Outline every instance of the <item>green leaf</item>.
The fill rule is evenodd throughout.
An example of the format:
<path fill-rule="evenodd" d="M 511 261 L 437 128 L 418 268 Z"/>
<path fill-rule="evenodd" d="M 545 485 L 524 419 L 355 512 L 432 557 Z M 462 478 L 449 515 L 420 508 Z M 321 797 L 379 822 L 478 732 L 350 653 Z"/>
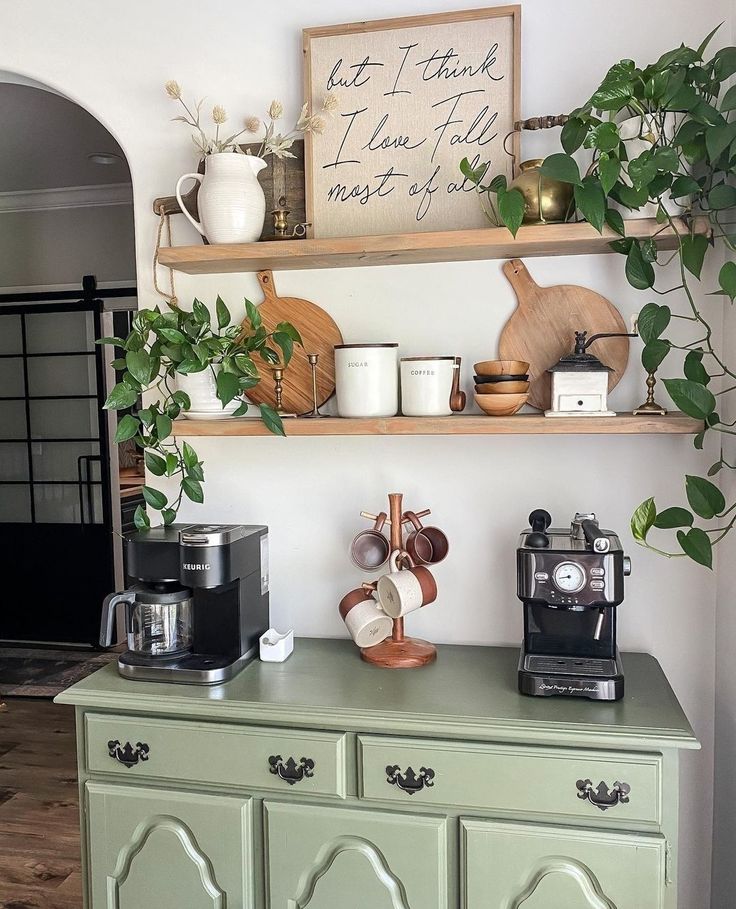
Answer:
<path fill-rule="evenodd" d="M 667 391 L 675 404 L 681 411 L 694 418 L 704 420 L 715 410 L 716 404 L 715 398 L 711 392 L 701 384 L 685 379 L 664 379 L 663 382 Z"/>
<path fill-rule="evenodd" d="M 720 102 L 719 107 L 722 112 L 728 112 L 736 109 L 736 85 L 734 85 L 729 88 Z"/>
<path fill-rule="evenodd" d="M 132 438 L 138 433 L 140 425 L 140 421 L 130 414 L 125 414 L 121 419 L 118 424 L 114 439 L 114 443 L 120 443 Z"/>
<path fill-rule="evenodd" d="M 256 366 L 251 357 L 245 354 L 236 354 L 234 358 L 234 364 L 241 374 L 255 378 L 260 377 Z"/>
<path fill-rule="evenodd" d="M 649 303 L 644 306 L 639 313 L 637 321 L 638 327 L 638 333 L 646 345 L 650 342 L 659 338 L 669 325 L 671 318 L 671 309 L 667 306 L 654 303 Z"/>
<path fill-rule="evenodd" d="M 244 299 L 247 317 L 254 330 L 257 330 L 262 324 L 262 318 L 257 307 L 249 300 L 246 298 Z"/>
<path fill-rule="evenodd" d="M 736 262 L 732 261 L 727 261 L 720 270 L 718 280 L 722 291 L 729 297 L 732 302 L 736 296 Z"/>
<path fill-rule="evenodd" d="M 146 451 L 144 455 L 145 466 L 150 472 L 156 476 L 163 476 L 166 471 L 166 461 L 158 455 L 150 451 Z"/>
<path fill-rule="evenodd" d="M 708 480 L 697 476 L 686 475 L 686 494 L 689 503 L 694 512 L 702 518 L 709 520 L 722 513 L 726 507 L 725 499 L 720 489 Z"/>
<path fill-rule="evenodd" d="M 706 147 L 711 164 L 714 164 L 720 156 L 730 145 L 736 136 L 736 123 L 729 123 L 724 125 L 710 126 L 705 130 L 705 139 Z"/>
<path fill-rule="evenodd" d="M 514 237 L 522 223 L 525 210 L 525 200 L 523 195 L 520 190 L 514 188 L 498 195 L 499 214 L 501 219 L 510 231 Z"/>
<path fill-rule="evenodd" d="M 200 462 L 197 454 L 190 444 L 185 441 L 183 443 L 182 451 L 183 461 L 186 468 L 190 468 Z"/>
<path fill-rule="evenodd" d="M 714 76 L 719 81 L 724 81 L 736 72 L 736 47 L 724 47 L 715 54 L 714 59 Z"/>
<path fill-rule="evenodd" d="M 680 527 L 688 527 L 692 526 L 694 518 L 690 511 L 686 509 L 678 507 L 670 507 L 658 514 L 654 522 L 654 526 L 660 529 L 672 529 Z"/>
<path fill-rule="evenodd" d="M 710 569 L 712 568 L 712 545 L 710 540 L 705 531 L 699 528 L 693 527 L 686 533 L 680 529 L 677 533 L 677 538 L 680 545 L 687 556 L 697 563 L 702 565 Z"/>
<path fill-rule="evenodd" d="M 617 157 L 602 153 L 599 159 L 599 177 L 601 187 L 605 195 L 609 194 L 611 190 L 615 185 L 619 177 L 621 169 L 621 163 Z"/>
<path fill-rule="evenodd" d="M 723 23 L 719 23 L 703 40 L 697 50 L 698 58 L 702 60 L 704 53 L 708 46 L 711 40 L 717 32 L 721 27 Z"/>
<path fill-rule="evenodd" d="M 641 361 L 644 368 L 648 373 L 655 373 L 670 351 L 670 343 L 665 340 L 655 339 L 646 344 L 642 350 L 641 357 Z"/>
<path fill-rule="evenodd" d="M 697 195 L 700 191 L 700 186 L 694 178 L 688 175 L 680 175 L 675 178 L 671 187 L 670 194 L 673 199 L 676 199 L 691 195 Z"/>
<path fill-rule="evenodd" d="M 736 187 L 723 183 L 713 188 L 708 195 L 708 203 L 711 208 L 715 210 L 723 210 L 736 207 Z M 704 237 L 700 238 L 705 241 Z"/>
<path fill-rule="evenodd" d="M 272 336 L 274 342 L 282 349 L 284 366 L 287 366 L 293 354 L 293 342 L 291 337 L 287 334 L 285 332 L 275 331 Z"/>
<path fill-rule="evenodd" d="M 191 401 L 189 396 L 186 392 L 177 389 L 177 390 L 173 392 L 172 397 L 173 401 L 179 405 L 182 409 L 187 410 L 191 409 Z"/>
<path fill-rule="evenodd" d="M 724 465 L 722 459 L 712 464 L 707 473 L 708 477 L 716 476 L 722 469 Z"/>
<path fill-rule="evenodd" d="M 106 399 L 103 409 L 116 410 L 126 409 L 134 405 L 139 396 L 139 391 L 122 382 L 115 385 Z"/>
<path fill-rule="evenodd" d="M 172 508 L 165 508 L 161 511 L 161 515 L 165 525 L 171 524 L 176 518 L 176 511 Z"/>
<path fill-rule="evenodd" d="M 547 157 L 541 166 L 540 173 L 546 177 L 575 185 L 580 185 L 582 183 L 578 166 L 575 160 L 567 154 L 557 153 Z"/>
<path fill-rule="evenodd" d="M 204 480 L 204 473 L 203 468 L 201 464 L 197 463 L 187 468 L 187 476 L 191 477 L 201 482 L 205 481 Z"/>
<path fill-rule="evenodd" d="M 702 450 L 703 448 L 706 430 L 707 429 L 703 429 L 694 436 L 693 443 L 695 450 Z"/>
<path fill-rule="evenodd" d="M 293 342 L 298 344 L 303 345 L 303 341 L 299 332 L 290 322 L 279 322 L 274 331 L 286 333 L 291 338 Z"/>
<path fill-rule="evenodd" d="M 187 477 L 182 480 L 181 487 L 185 495 L 192 501 L 199 504 L 203 503 L 204 499 L 204 495 L 200 481 L 197 480 L 191 477 Z"/>
<path fill-rule="evenodd" d="M 596 148 L 605 153 L 615 150 L 619 146 L 620 142 L 618 127 L 612 120 L 600 123 L 591 130 L 586 139 L 585 144 L 587 148 Z"/>
<path fill-rule="evenodd" d="M 282 436 L 286 435 L 281 418 L 275 410 L 264 403 L 259 406 L 262 421 L 273 434 Z"/>
<path fill-rule="evenodd" d="M 619 199 L 624 206 L 633 210 L 637 210 L 647 203 L 649 196 L 647 187 L 636 188 L 625 184 L 618 184 L 616 191 Z"/>
<path fill-rule="evenodd" d="M 148 427 L 152 425 L 154 421 L 154 416 L 153 412 L 151 408 L 143 408 L 138 411 L 138 416 L 140 420 L 144 426 Z"/>
<path fill-rule="evenodd" d="M 157 330 L 157 333 L 173 344 L 185 344 L 189 341 L 186 336 L 176 328 L 166 327 L 162 327 Z"/>
<path fill-rule="evenodd" d="M 217 393 L 217 398 L 221 401 L 223 408 L 233 400 L 238 395 L 239 391 L 238 377 L 233 373 L 222 370 L 217 373 L 216 381 Z"/>
<path fill-rule="evenodd" d="M 159 511 L 165 507 L 168 503 L 168 500 L 165 494 L 155 488 L 144 485 L 142 488 L 142 494 L 147 504 Z"/>
<path fill-rule="evenodd" d="M 587 176 L 580 185 L 574 187 L 575 204 L 585 219 L 601 234 L 605 222 L 606 204 L 606 198 L 603 190 L 598 180 L 592 176 Z"/>
<path fill-rule="evenodd" d="M 567 122 L 563 125 L 560 136 L 560 140 L 563 148 L 568 155 L 571 155 L 582 146 L 588 131 L 588 126 L 584 121 L 577 117 L 570 117 Z"/>
<path fill-rule="evenodd" d="M 167 452 L 165 455 L 165 475 L 168 477 L 173 476 L 175 472 L 179 469 L 179 462 L 177 456 L 172 452 Z"/>
<path fill-rule="evenodd" d="M 608 208 L 605 214 L 605 219 L 606 223 L 611 229 L 622 237 L 625 237 L 625 227 L 622 215 L 616 209 Z"/>
<path fill-rule="evenodd" d="M 690 350 L 685 358 L 683 368 L 685 377 L 691 381 L 696 382 L 702 385 L 709 385 L 711 378 L 702 364 L 703 352 L 696 350 Z"/>
<path fill-rule="evenodd" d="M 482 165 L 474 170 L 472 166 L 467 158 L 463 158 L 460 164 L 460 170 L 465 178 L 476 185 L 480 184 L 489 166 L 488 163 Z"/>
<path fill-rule="evenodd" d="M 138 505 L 134 513 L 134 523 L 136 528 L 141 532 L 150 528 L 150 521 L 143 505 Z"/>
<path fill-rule="evenodd" d="M 501 194 L 507 191 L 507 179 L 505 175 L 499 174 L 490 181 L 489 190 L 497 194 Z"/>
<path fill-rule="evenodd" d="M 117 347 L 124 348 L 125 346 L 125 341 L 119 337 L 111 336 L 103 337 L 95 341 L 96 344 L 101 345 L 112 345 Z"/>
<path fill-rule="evenodd" d="M 658 168 L 655 160 L 651 151 L 647 150 L 633 160 L 628 163 L 627 171 L 635 189 L 647 189 L 647 196 L 649 196 L 648 186 L 655 176 Z"/>
<path fill-rule="evenodd" d="M 653 286 L 655 279 L 654 269 L 651 263 L 645 261 L 639 243 L 635 241 L 632 244 L 627 257 L 625 270 L 627 279 L 634 288 L 641 290 L 645 290 Z"/>
<path fill-rule="evenodd" d="M 180 362 L 176 365 L 176 372 L 185 375 L 201 372 L 208 368 L 206 364 L 204 364 L 197 359 L 187 359 Z"/>
<path fill-rule="evenodd" d="M 631 518 L 631 531 L 635 540 L 642 543 L 646 541 L 648 532 L 653 525 L 657 515 L 654 498 L 649 498 L 638 506 Z"/>
<path fill-rule="evenodd" d="M 242 401 L 237 409 L 233 412 L 232 417 L 238 417 L 245 416 L 249 409 L 249 402 L 245 401 Z"/>
<path fill-rule="evenodd" d="M 681 240 L 681 255 L 683 264 L 687 270 L 691 272 L 695 277 L 699 279 L 708 245 L 708 238 L 703 235 L 686 235 Z M 736 195 L 736 188 L 734 192 Z"/>
<path fill-rule="evenodd" d="M 218 328 L 222 329 L 228 326 L 231 320 L 231 315 L 227 307 L 221 297 L 218 295 L 216 302 L 216 313 Z"/>
<path fill-rule="evenodd" d="M 165 414 L 160 414 L 156 416 L 156 430 L 159 441 L 166 439 L 172 433 L 172 420 Z"/>
<path fill-rule="evenodd" d="M 208 309 L 202 302 L 197 299 L 193 300 L 193 313 L 196 320 L 199 324 L 209 326 L 210 324 L 210 314 Z"/>

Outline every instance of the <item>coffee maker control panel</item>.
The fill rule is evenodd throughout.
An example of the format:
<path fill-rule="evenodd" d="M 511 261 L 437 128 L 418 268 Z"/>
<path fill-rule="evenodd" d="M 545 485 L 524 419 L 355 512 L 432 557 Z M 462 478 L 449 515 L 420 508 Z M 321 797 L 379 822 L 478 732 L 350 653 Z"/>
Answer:
<path fill-rule="evenodd" d="M 535 552 L 518 550 L 518 596 L 525 601 L 542 602 L 553 607 L 567 608 L 612 605 L 621 601 L 622 593 L 616 582 L 617 573 L 615 564 L 616 554 L 586 553 L 584 558 L 570 558 L 569 554 L 557 552 Z"/>

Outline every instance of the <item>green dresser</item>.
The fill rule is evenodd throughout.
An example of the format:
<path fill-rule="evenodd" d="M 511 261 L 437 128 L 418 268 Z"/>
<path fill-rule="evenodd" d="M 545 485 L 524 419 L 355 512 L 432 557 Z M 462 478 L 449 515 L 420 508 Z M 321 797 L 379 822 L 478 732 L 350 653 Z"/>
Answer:
<path fill-rule="evenodd" d="M 388 671 L 365 664 L 349 641 L 301 639 L 286 664 L 253 663 L 230 683 L 213 688 L 127 681 L 110 665 L 64 692 L 56 701 L 76 706 L 86 909 L 676 909 L 678 750 L 699 745 L 655 658 L 641 654 L 624 654 L 627 691 L 624 701 L 609 703 L 523 697 L 516 692 L 516 649 L 442 646 L 435 664 L 416 671 Z"/>

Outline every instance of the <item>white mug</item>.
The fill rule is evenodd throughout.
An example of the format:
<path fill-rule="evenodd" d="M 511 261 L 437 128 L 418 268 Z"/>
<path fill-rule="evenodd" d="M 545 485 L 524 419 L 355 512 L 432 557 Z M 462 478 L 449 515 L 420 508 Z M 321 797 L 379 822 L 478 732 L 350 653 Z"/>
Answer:
<path fill-rule="evenodd" d="M 393 622 L 385 613 L 375 600 L 374 592 L 361 587 L 354 590 L 345 595 L 339 605 L 339 612 L 353 640 L 357 646 L 363 649 L 379 644 L 391 635 L 393 627 Z"/>
<path fill-rule="evenodd" d="M 447 416 L 453 412 L 451 405 L 451 395 L 454 385 L 454 373 L 459 367 L 454 356 L 440 356 L 436 357 L 420 357 L 402 358 L 400 362 L 401 388 L 401 410 L 405 416 Z"/>
<path fill-rule="evenodd" d="M 338 413 L 340 417 L 385 417 L 397 415 L 398 409 L 398 343 L 393 343 L 345 344 L 335 346 L 335 376 Z"/>
<path fill-rule="evenodd" d="M 393 619 L 401 617 L 434 601 L 437 596 L 436 582 L 431 572 L 423 565 L 415 566 L 407 552 L 395 551 L 390 558 L 391 572 L 378 579 L 377 586 L 378 600 L 384 612 Z M 410 567 L 401 571 L 398 566 L 399 560 L 407 562 Z"/>

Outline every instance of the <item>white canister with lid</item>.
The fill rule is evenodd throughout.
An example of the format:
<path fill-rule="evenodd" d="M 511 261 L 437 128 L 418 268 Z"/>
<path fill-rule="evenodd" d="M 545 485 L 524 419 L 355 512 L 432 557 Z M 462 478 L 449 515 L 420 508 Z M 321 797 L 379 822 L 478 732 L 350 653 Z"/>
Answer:
<path fill-rule="evenodd" d="M 335 365 L 337 408 L 340 417 L 385 417 L 397 415 L 398 409 L 398 343 L 369 343 L 365 344 L 345 344 L 335 346 Z"/>
<path fill-rule="evenodd" d="M 452 414 L 451 397 L 454 386 L 455 372 L 459 367 L 456 356 L 431 356 L 402 358 L 400 362 L 401 388 L 401 407 L 403 415 L 420 417 L 427 416 L 445 416 Z"/>

